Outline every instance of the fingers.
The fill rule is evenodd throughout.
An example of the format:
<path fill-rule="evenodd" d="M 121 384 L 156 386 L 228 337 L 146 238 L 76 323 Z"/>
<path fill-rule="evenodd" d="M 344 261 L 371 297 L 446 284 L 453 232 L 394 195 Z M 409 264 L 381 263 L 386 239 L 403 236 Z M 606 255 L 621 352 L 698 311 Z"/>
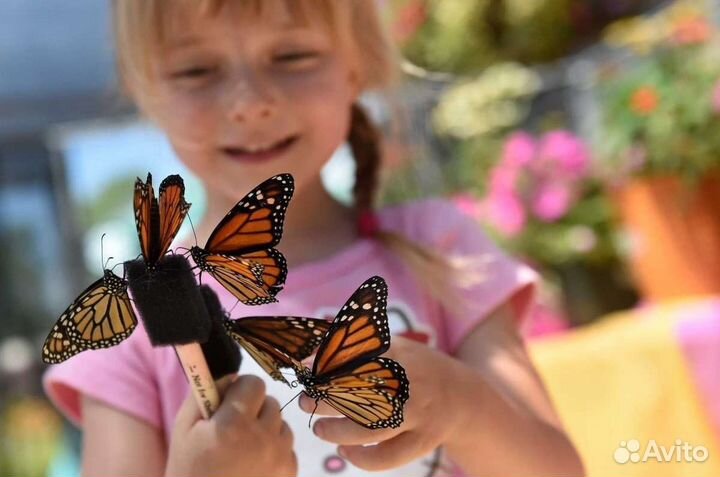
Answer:
<path fill-rule="evenodd" d="M 293 443 L 294 439 L 294 435 L 288 424 L 284 421 L 281 421 L 281 425 L 279 434 L 279 438 L 281 445 L 285 445 L 288 447 L 292 448 Z"/>
<path fill-rule="evenodd" d="M 203 419 L 200 409 L 192 392 L 190 390 L 181 405 L 175 419 L 174 432 L 185 432 L 191 428 L 195 422 Z"/>
<path fill-rule="evenodd" d="M 320 439 L 340 445 L 365 445 L 384 441 L 392 438 L 402 433 L 399 429 L 386 428 L 378 429 L 368 429 L 358 424 L 347 418 L 323 418 L 317 420 L 313 427 L 313 431 Z"/>
<path fill-rule="evenodd" d="M 277 400 L 271 397 L 265 399 L 258 416 L 259 421 L 268 429 L 272 432 L 280 432 L 283 422 L 280 410 L 280 406 Z"/>
<path fill-rule="evenodd" d="M 233 382 L 229 384 L 222 401 L 218 409 L 213 418 L 219 421 L 225 421 L 230 422 L 236 420 L 239 415 L 254 418 L 258 415 L 265 401 L 265 385 L 260 377 L 249 375 L 243 375 Z"/>
<path fill-rule="evenodd" d="M 223 397 L 229 386 L 239 378 L 239 375 L 235 374 L 230 374 L 220 378 L 216 382 L 216 387 L 221 398 Z"/>
<path fill-rule="evenodd" d="M 299 399 L 299 404 L 301 409 L 308 413 L 313 413 L 318 416 L 325 416 L 338 417 L 343 415 L 327 404 L 322 401 L 319 401 L 316 403 L 315 399 L 311 398 L 303 393 Z"/>
<path fill-rule="evenodd" d="M 362 469 L 369 471 L 378 471 L 401 466 L 418 458 L 431 449 L 424 449 L 423 441 L 418 433 L 410 431 L 401 434 L 393 438 L 371 446 L 342 446 L 338 449 L 340 454 L 354 465 Z"/>

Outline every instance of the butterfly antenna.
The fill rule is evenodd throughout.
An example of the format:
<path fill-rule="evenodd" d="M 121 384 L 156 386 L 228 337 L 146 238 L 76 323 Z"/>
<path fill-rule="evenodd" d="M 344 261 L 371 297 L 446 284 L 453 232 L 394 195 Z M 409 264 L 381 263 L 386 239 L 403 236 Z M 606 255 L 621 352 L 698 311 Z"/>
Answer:
<path fill-rule="evenodd" d="M 102 270 L 106 269 L 107 265 L 109 262 L 113 257 L 109 257 L 107 261 L 104 261 L 104 237 L 106 236 L 106 232 L 101 235 L 100 247 L 101 249 L 101 264 Z"/>
<path fill-rule="evenodd" d="M 195 245 L 198 246 L 198 241 L 196 233 L 193 222 L 190 216 L 190 214 L 188 214 L 187 217 L 191 227 L 195 241 Z"/>
<path fill-rule="evenodd" d="M 228 314 L 232 313 L 237 306 L 240 302 L 240 300 L 237 300 L 236 302 L 228 312 Z"/>
<path fill-rule="evenodd" d="M 304 391 L 300 391 L 300 392 L 296 394 L 293 398 L 284 405 L 281 407 L 280 411 L 282 411 L 288 405 L 300 396 Z"/>
<path fill-rule="evenodd" d="M 113 271 L 122 263 L 116 263 L 111 269 L 111 271 L 115 272 Z M 123 271 L 123 278 L 125 278 L 125 271 Z M 109 259 L 113 259 L 115 257 L 109 257 Z"/>

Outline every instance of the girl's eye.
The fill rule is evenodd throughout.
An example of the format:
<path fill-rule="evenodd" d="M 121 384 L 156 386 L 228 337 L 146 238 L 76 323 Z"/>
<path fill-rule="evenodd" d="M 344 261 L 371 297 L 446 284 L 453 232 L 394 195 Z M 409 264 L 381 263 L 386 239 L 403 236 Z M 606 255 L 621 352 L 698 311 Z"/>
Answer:
<path fill-rule="evenodd" d="M 214 72 L 214 68 L 208 67 L 191 67 L 172 73 L 171 76 L 176 79 L 196 79 L 206 77 Z"/>
<path fill-rule="evenodd" d="M 273 58 L 274 61 L 280 63 L 294 63 L 299 62 L 305 60 L 316 59 L 319 55 L 316 51 L 295 51 L 291 52 L 276 54 Z"/>

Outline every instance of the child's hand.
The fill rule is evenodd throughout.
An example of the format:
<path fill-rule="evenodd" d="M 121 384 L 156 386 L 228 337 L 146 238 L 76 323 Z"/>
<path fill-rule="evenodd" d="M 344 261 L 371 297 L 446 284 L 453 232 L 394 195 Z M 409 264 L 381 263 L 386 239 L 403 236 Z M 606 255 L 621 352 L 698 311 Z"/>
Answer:
<path fill-rule="evenodd" d="M 393 336 L 391 350 L 384 355 L 397 361 L 405 368 L 410 384 L 410 397 L 405 405 L 403 425 L 395 429 L 390 428 L 374 430 L 365 428 L 347 418 L 330 417 L 317 419 L 313 427 L 314 433 L 322 439 L 339 445 L 338 453 L 361 469 L 375 471 L 398 467 L 425 455 L 444 443 L 463 422 L 463 416 L 470 412 L 475 399 L 468 399 L 468 393 L 463 392 L 463 383 L 475 379 L 472 372 L 465 365 L 449 356 L 420 343 Z M 320 402 L 315 415 L 342 416 L 327 404 Z M 307 412 L 312 412 L 315 407 L 315 401 L 304 394 L 300 400 L 300 407 Z"/>
<path fill-rule="evenodd" d="M 176 419 L 170 446 L 166 473 L 166 477 L 199 476 L 207 477 L 262 476 L 287 477 L 297 475 L 297 461 L 293 449 L 293 436 L 289 427 L 282 419 L 278 402 L 274 399 L 265 395 L 265 385 L 259 377 L 245 375 L 230 383 L 215 414 L 208 420 L 203 420 L 193 396 L 189 395 L 182 405 Z"/>

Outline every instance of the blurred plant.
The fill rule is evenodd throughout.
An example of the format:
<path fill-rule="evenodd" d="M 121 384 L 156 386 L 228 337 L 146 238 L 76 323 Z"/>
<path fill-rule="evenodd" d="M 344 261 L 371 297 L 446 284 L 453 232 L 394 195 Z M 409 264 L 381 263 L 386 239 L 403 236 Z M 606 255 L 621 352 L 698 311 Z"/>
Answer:
<path fill-rule="evenodd" d="M 489 179 L 489 189 L 484 202 L 485 214 L 490 223 L 507 236 L 515 236 L 522 232 L 528 220 L 533 218 L 546 223 L 554 222 L 564 216 L 577 199 L 578 189 L 588 170 L 590 155 L 584 144 L 568 131 L 553 131 L 545 134 L 538 142 L 529 134 L 522 132 L 514 133 L 506 141 L 501 159 L 491 171 Z"/>
<path fill-rule="evenodd" d="M 478 218 L 491 226 L 497 237 L 508 249 L 541 265 L 550 267 L 574 260 L 596 259 L 601 260 L 613 258 L 615 254 L 612 238 L 611 210 L 598 185 L 592 181 L 590 166 L 591 156 L 588 148 L 582 140 L 566 130 L 552 130 L 537 138 L 525 132 L 516 132 L 507 137 L 499 159 L 489 172 L 487 188 L 475 211 Z"/>
<path fill-rule="evenodd" d="M 411 62 L 432 70 L 460 73 L 476 73 L 497 62 L 517 61 L 529 64 L 548 62 L 564 56 L 595 39 L 598 31 L 609 22 L 621 17 L 639 13 L 649 6 L 657 4 L 659 0 L 596 0 L 592 2 L 585 0 L 387 0 L 391 29 L 404 54 Z"/>
<path fill-rule="evenodd" d="M 23 397 L 11 402 L 7 406 L 0 422 L 0 470 L 3 475 L 14 475 L 32 477 L 40 477 L 45 476 L 50 462 L 58 448 L 62 421 L 46 400 L 30 397 Z"/>
<path fill-rule="evenodd" d="M 527 114 L 528 100 L 540 90 L 540 77 L 530 69 L 514 63 L 501 63 L 490 67 L 475 79 L 459 82 L 445 91 L 433 115 L 434 128 L 438 133 L 452 136 L 458 139 L 467 139 L 500 132 L 519 123 Z"/>
<path fill-rule="evenodd" d="M 720 126 L 720 36 L 708 17 L 704 1 L 679 1 L 657 15 L 626 20 L 609 28 L 605 40 L 613 46 L 626 48 L 633 53 L 630 63 L 604 71 L 598 94 L 603 110 L 603 132 L 597 144 L 602 163 L 601 172 L 607 179 L 640 174 L 672 173 L 688 178 L 695 178 L 712 168 L 720 166 L 720 135 L 716 134 Z"/>

